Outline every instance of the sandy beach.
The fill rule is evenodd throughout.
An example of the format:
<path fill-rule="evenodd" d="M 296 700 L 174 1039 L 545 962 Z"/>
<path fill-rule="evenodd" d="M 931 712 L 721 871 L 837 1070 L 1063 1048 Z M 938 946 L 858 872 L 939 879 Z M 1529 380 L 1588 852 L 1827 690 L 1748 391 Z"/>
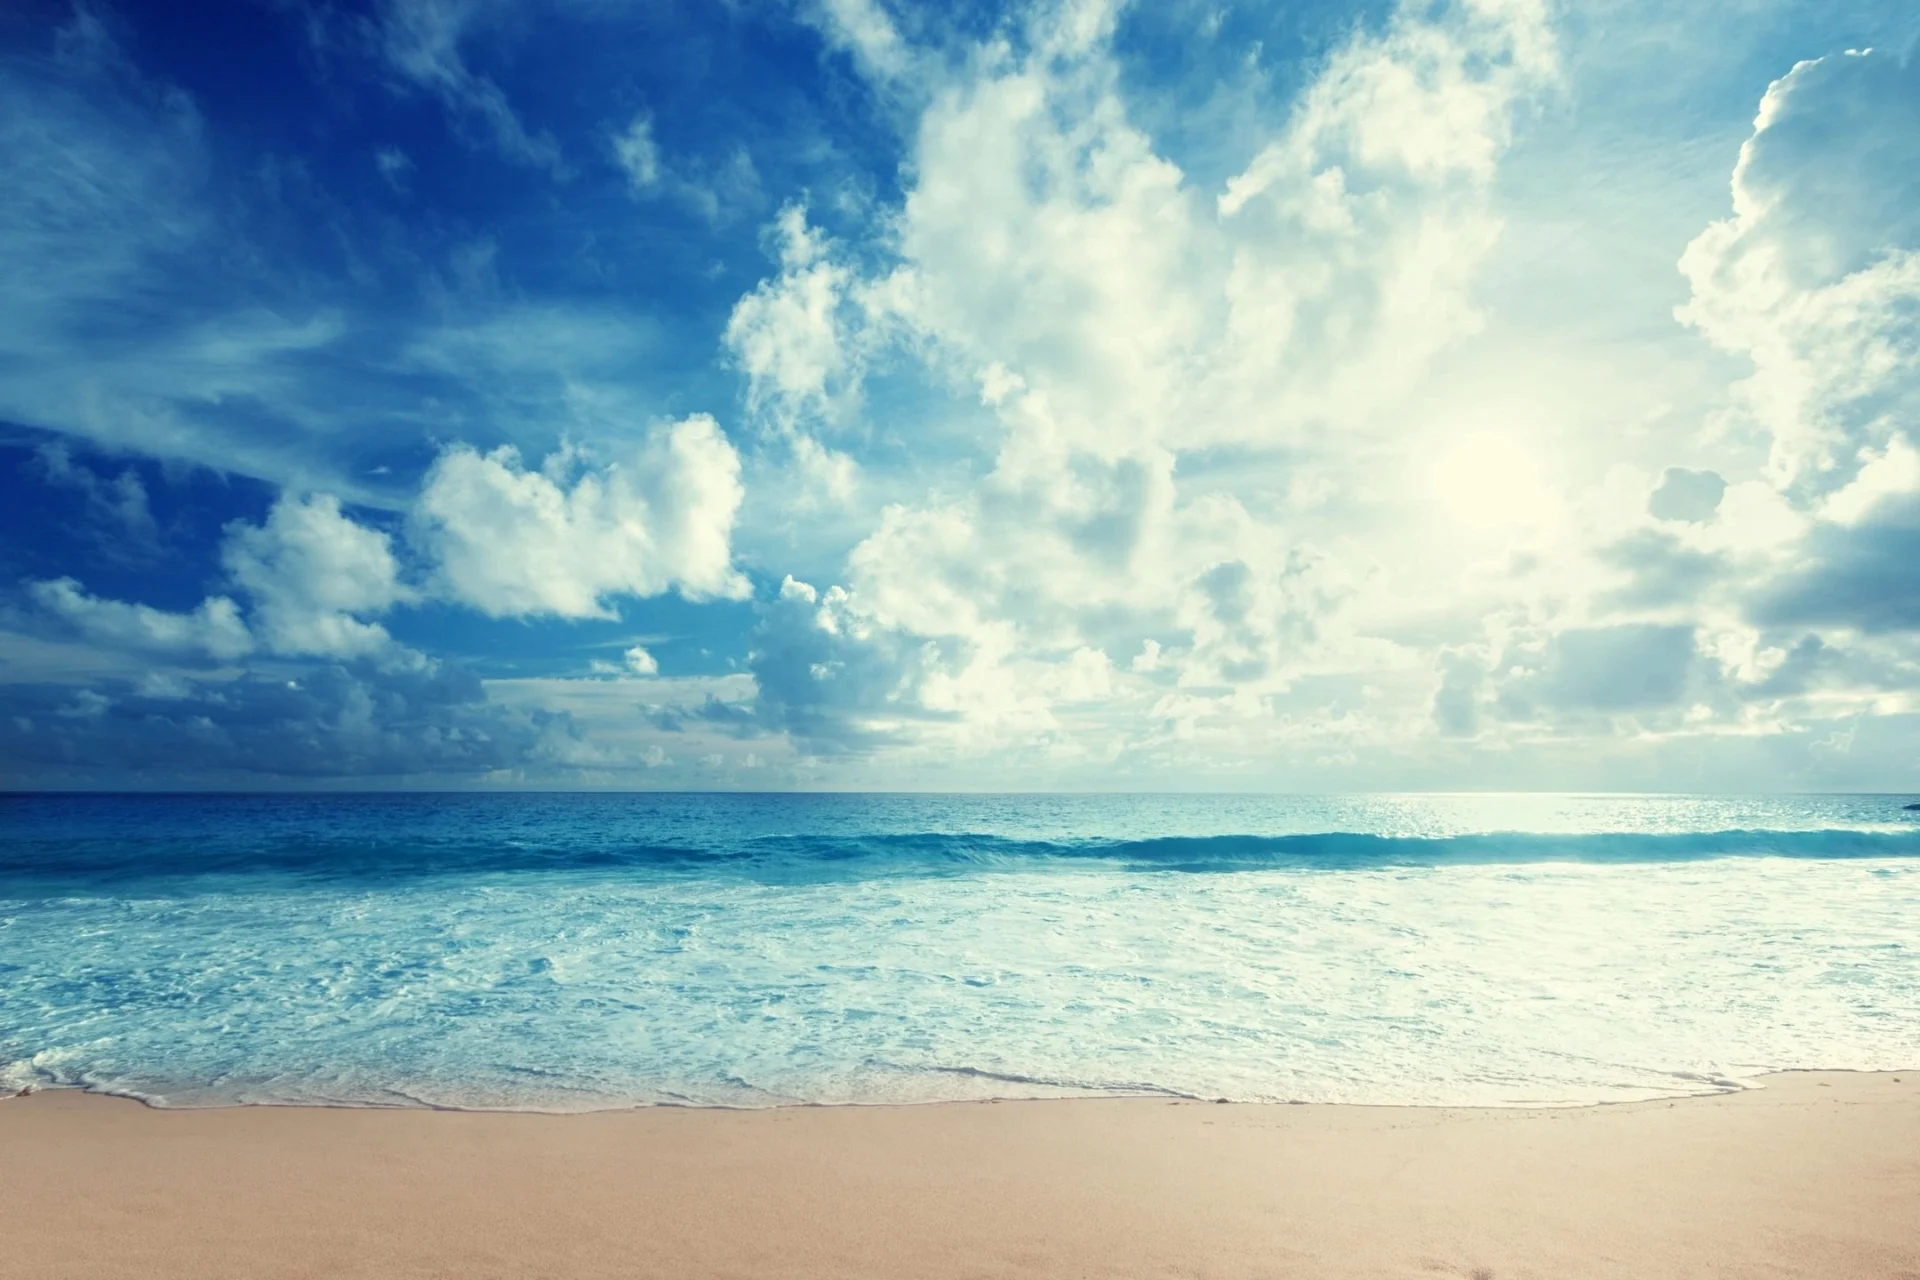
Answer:
<path fill-rule="evenodd" d="M 820 1277 L 1157 1276 L 1446 1277 L 1920 1277 L 1920 1074 L 1791 1073 L 1744 1094 L 1566 1110 L 1478 1110 L 1213 1104 L 1131 1099 L 745 1111 L 658 1109 L 576 1116 L 289 1108 L 162 1111 L 125 1101 L 56 1090 L 0 1103 L 0 1151 L 9 1179 L 0 1274 L 23 1277 Z"/>

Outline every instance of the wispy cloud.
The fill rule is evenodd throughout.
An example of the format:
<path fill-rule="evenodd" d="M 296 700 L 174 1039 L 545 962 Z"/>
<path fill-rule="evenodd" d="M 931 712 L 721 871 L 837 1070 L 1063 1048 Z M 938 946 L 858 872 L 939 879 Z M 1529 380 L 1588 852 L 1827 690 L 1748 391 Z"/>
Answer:
<path fill-rule="evenodd" d="M 392 69 L 413 85 L 438 97 L 461 126 L 474 128 L 506 158 L 565 178 L 569 171 L 556 140 L 546 132 L 527 128 L 496 81 L 471 70 L 462 52 L 463 42 L 493 7 L 484 0 L 387 0 L 380 14 L 377 36 L 380 51 Z"/>

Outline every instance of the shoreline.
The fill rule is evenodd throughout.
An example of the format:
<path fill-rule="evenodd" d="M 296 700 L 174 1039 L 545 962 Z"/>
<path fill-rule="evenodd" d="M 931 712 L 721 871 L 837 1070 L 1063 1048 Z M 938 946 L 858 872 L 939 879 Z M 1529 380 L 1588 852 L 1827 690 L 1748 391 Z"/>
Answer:
<path fill-rule="evenodd" d="M 820 1110 L 914 1109 L 1009 1104 L 1126 1102 L 1266 1108 L 1302 1107 L 1448 1113 L 1581 1112 L 1595 1109 L 1649 1106 L 1706 1100 L 1766 1090 L 1770 1082 L 1798 1077 L 1912 1077 L 1920 1081 L 1920 1068 L 1858 1068 L 1818 1067 L 1764 1071 L 1752 1077 L 1721 1077 L 1722 1087 L 1695 1092 L 1581 1102 L 1464 1103 L 1323 1101 L 1296 1099 L 1244 1099 L 1187 1095 L 1168 1090 L 1050 1095 L 988 1095 L 979 1097 L 914 1100 L 772 1102 L 764 1105 L 668 1101 L 627 1103 L 571 1110 L 524 1107 L 470 1107 L 413 1100 L 394 1103 L 333 1101 L 249 1101 L 172 1105 L 131 1093 L 117 1093 L 81 1085 L 33 1084 L 16 1092 L 0 1094 L 0 1105 L 43 1095 L 77 1095 L 89 1098 L 136 1104 L 148 1110 L 169 1114 L 238 1111 L 258 1109 L 363 1112 L 409 1112 L 566 1118 L 666 1111 L 754 1114 L 770 1112 Z"/>
<path fill-rule="evenodd" d="M 1666 1275 L 1920 1277 L 1920 1072 L 1780 1072 L 1736 1092 L 1558 1108 L 1399 1107 L 1356 1104 L 1218 1103 L 1135 1097 L 727 1108 L 656 1106 L 568 1114 L 377 1107 L 251 1105 L 167 1109 L 67 1088 L 41 1090 L 0 1107 L 0 1155 L 12 1177 L 5 1254 L 25 1277 L 583 1276 L 764 1277 L 1163 1276 L 1492 1276 L 1498 1280 Z"/>

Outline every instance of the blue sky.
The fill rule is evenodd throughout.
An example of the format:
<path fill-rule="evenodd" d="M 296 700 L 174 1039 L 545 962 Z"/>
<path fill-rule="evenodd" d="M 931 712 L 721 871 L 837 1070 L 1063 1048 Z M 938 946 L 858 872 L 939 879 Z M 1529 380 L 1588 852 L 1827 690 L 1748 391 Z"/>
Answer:
<path fill-rule="evenodd" d="M 878 0 L 639 5 L 606 0 L 24 4 L 0 20 L 0 770 L 6 786 L 314 786 L 1753 790 L 1920 787 L 1920 17 L 1909 3 L 1544 3 L 906 5 Z"/>

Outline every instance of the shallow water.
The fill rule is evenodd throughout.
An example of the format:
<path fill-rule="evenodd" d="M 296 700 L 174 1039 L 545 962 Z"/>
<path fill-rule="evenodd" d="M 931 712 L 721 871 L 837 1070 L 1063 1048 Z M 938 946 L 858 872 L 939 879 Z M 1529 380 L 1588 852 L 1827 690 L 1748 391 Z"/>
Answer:
<path fill-rule="evenodd" d="M 1900 809 L 1911 797 L 1172 797 L 486 795 L 480 796 L 0 797 L 0 1084 L 80 1085 L 176 1106 L 253 1102 L 583 1109 L 653 1102 L 750 1105 L 1130 1092 L 1239 1099 L 1469 1104 L 1581 1103 L 1727 1089 L 1770 1069 L 1920 1067 L 1920 815 Z"/>

